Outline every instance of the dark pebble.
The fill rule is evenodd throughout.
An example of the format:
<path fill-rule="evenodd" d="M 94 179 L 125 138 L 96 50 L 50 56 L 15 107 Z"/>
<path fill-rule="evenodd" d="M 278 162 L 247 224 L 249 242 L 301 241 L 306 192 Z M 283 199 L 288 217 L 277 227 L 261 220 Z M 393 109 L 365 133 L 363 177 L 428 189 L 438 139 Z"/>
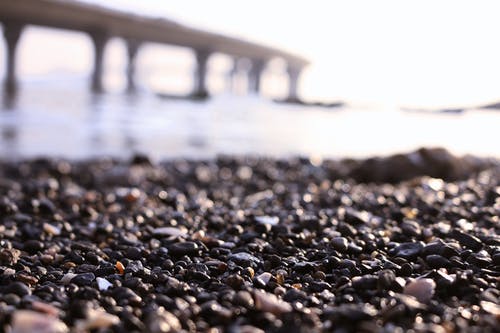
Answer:
<path fill-rule="evenodd" d="M 132 260 L 138 260 L 142 258 L 142 255 L 141 250 L 135 247 L 129 247 L 126 252 L 126 257 Z"/>
<path fill-rule="evenodd" d="M 348 240 L 344 237 L 336 237 L 332 239 L 331 244 L 335 250 L 336 250 L 343 253 L 343 252 L 347 251 L 348 245 Z"/>
<path fill-rule="evenodd" d="M 472 235 L 463 232 L 456 229 L 454 229 L 451 234 L 452 237 L 458 241 L 461 245 L 470 249 L 474 251 L 477 251 L 481 249 L 483 244 L 482 243 L 478 238 Z"/>
<path fill-rule="evenodd" d="M 451 263 L 448 259 L 440 255 L 436 255 L 432 254 L 434 255 L 428 255 L 425 259 L 425 260 L 430 267 L 435 268 L 447 268 L 453 265 Z"/>
<path fill-rule="evenodd" d="M 44 245 L 41 241 L 35 240 L 29 240 L 25 242 L 23 247 L 25 251 L 29 252 L 29 253 L 33 254 L 44 249 Z"/>
<path fill-rule="evenodd" d="M 260 260 L 256 257 L 248 253 L 244 252 L 238 252 L 240 253 L 235 253 L 231 254 L 228 258 L 228 260 L 232 261 L 237 264 L 241 266 L 246 267 L 254 266 L 260 264 Z"/>
<path fill-rule="evenodd" d="M 73 278 L 71 279 L 71 283 L 73 283 L 80 286 L 90 286 L 95 279 L 95 277 L 94 273 L 81 273 L 83 274 L 78 274 Z"/>
<path fill-rule="evenodd" d="M 392 251 L 391 252 L 393 256 L 400 257 L 407 259 L 413 259 L 417 257 L 423 249 L 424 245 L 420 242 L 410 242 L 408 243 L 403 243 L 399 245 Z"/>
<path fill-rule="evenodd" d="M 3 293 L 8 294 L 8 293 L 12 293 L 17 295 L 21 297 L 28 295 L 31 295 L 31 290 L 28 286 L 23 283 L 19 282 L 13 282 L 4 287 L 3 289 Z"/>
<path fill-rule="evenodd" d="M 197 244 L 193 242 L 188 241 L 186 242 L 182 242 L 176 243 L 172 245 L 168 248 L 170 254 L 175 255 L 173 256 L 194 255 L 199 255 L 201 251 L 201 250 Z"/>
<path fill-rule="evenodd" d="M 489 255 L 481 253 L 473 253 L 467 258 L 467 262 L 474 265 L 479 267 L 484 268 L 492 264 L 492 260 L 489 256 Z"/>

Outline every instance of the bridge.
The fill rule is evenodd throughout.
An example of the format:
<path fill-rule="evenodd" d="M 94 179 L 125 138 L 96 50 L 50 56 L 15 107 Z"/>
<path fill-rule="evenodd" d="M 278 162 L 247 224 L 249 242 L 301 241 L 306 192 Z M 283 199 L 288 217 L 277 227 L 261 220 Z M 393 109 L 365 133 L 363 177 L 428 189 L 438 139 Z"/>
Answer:
<path fill-rule="evenodd" d="M 280 58 L 286 62 L 289 81 L 288 100 L 297 100 L 297 82 L 303 68 L 308 65 L 308 60 L 300 56 L 280 49 L 241 39 L 198 29 L 180 24 L 172 20 L 146 17 L 74 1 L 54 0 L 0 0 L 0 14 L 6 46 L 6 74 L 4 86 L 6 92 L 14 94 L 17 89 L 16 66 L 16 49 L 24 28 L 28 25 L 34 25 L 78 31 L 87 33 L 92 41 L 94 53 L 94 60 L 91 78 L 91 89 L 95 92 L 103 92 L 103 57 L 106 44 L 110 38 L 117 37 L 125 39 L 127 51 L 127 86 L 129 91 L 135 90 L 135 64 L 139 48 L 145 43 L 149 42 L 186 47 L 193 50 L 196 61 L 196 66 L 192 96 L 197 97 L 207 97 L 208 93 L 206 85 L 207 63 L 213 53 L 221 53 L 231 56 L 236 61 L 244 58 L 250 61 L 251 67 L 248 73 L 249 91 L 259 92 L 262 71 L 269 59 Z"/>

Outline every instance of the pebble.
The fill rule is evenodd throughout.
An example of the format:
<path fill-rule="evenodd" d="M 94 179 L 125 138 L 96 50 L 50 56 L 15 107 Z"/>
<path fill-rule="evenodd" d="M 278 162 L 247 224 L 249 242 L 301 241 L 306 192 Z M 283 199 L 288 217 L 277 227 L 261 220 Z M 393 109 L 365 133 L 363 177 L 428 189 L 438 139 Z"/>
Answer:
<path fill-rule="evenodd" d="M 481 249 L 483 244 L 482 243 L 478 238 L 470 234 L 454 229 L 451 234 L 451 236 L 455 239 L 462 245 L 465 247 L 469 248 L 474 251 L 477 251 Z"/>
<path fill-rule="evenodd" d="M 412 160 L 406 155 L 394 156 L 383 163 L 352 160 L 312 160 L 308 158 L 268 158 L 223 156 L 204 161 L 173 160 L 157 163 L 141 158 L 134 162 L 98 158 L 86 161 L 70 162 L 48 159 L 0 163 L 0 331 L 23 330 L 22 325 L 13 319 L 20 310 L 45 317 L 45 326 L 62 323 L 64 332 L 233 332 L 250 331 L 281 332 L 359 332 L 451 331 L 470 332 L 494 331 L 498 322 L 498 276 L 500 266 L 498 208 L 500 167 L 481 161 L 456 159 L 444 151 L 423 149 L 415 153 Z M 463 174 L 463 180 L 451 180 L 439 170 L 451 170 L 466 165 L 489 165 L 489 169 L 479 174 Z M 425 163 L 434 163 L 434 178 L 408 178 L 419 174 L 404 169 L 410 165 L 417 171 L 425 170 Z M 354 172 L 362 163 L 366 168 L 364 174 Z"/>
<path fill-rule="evenodd" d="M 43 225 L 43 229 L 47 234 L 55 236 L 59 236 L 61 233 L 61 229 L 53 225 L 48 223 L 44 223 Z"/>
<path fill-rule="evenodd" d="M 268 284 L 268 283 L 272 277 L 272 274 L 268 272 L 265 272 L 255 277 L 256 280 L 264 286 Z"/>
<path fill-rule="evenodd" d="M 28 252 L 32 254 L 33 254 L 44 249 L 44 245 L 41 241 L 35 240 L 29 240 L 24 243 L 23 249 Z"/>
<path fill-rule="evenodd" d="M 432 298 L 435 292 L 436 284 L 433 280 L 425 278 L 421 279 L 417 279 L 407 284 L 404 288 L 404 294 L 414 296 L 419 302 L 424 303 L 428 303 Z"/>
<path fill-rule="evenodd" d="M 331 244 L 333 247 L 335 249 L 340 252 L 344 252 L 347 251 L 348 245 L 348 240 L 344 237 L 336 237 L 332 239 Z"/>
<path fill-rule="evenodd" d="M 97 276 L 96 281 L 98 285 L 99 290 L 104 291 L 108 290 L 109 288 L 113 286 L 114 285 L 104 278 L 98 277 Z"/>
<path fill-rule="evenodd" d="M 12 316 L 11 333 L 64 333 L 69 332 L 69 330 L 65 323 L 61 321 L 55 317 L 44 314 L 38 312 L 26 310 L 19 310 L 14 312 Z"/>
<path fill-rule="evenodd" d="M 3 288 L 4 293 L 12 293 L 17 295 L 21 297 L 28 295 L 31 295 L 31 290 L 26 284 L 19 282 L 12 282 Z"/>
<path fill-rule="evenodd" d="M 426 257 L 425 256 L 425 260 L 430 267 L 435 268 L 447 268 L 452 266 L 452 264 L 449 260 L 444 257 L 440 255 L 435 255 L 433 254 Z"/>
<path fill-rule="evenodd" d="M 255 290 L 254 293 L 255 309 L 259 310 L 272 313 L 278 315 L 292 311 L 292 308 L 290 304 L 286 302 L 280 301 L 275 295 L 260 291 Z"/>
<path fill-rule="evenodd" d="M 409 242 L 407 243 L 403 243 L 399 245 L 394 249 L 393 254 L 394 256 L 409 259 L 413 259 L 417 257 L 423 249 L 424 247 L 422 243 L 420 242 Z"/>
<path fill-rule="evenodd" d="M 244 266 L 242 267 L 247 267 L 259 264 L 260 260 L 256 257 L 248 253 L 244 252 L 237 252 L 239 253 L 234 253 L 230 255 L 228 259 L 234 262 L 239 265 Z"/>
<path fill-rule="evenodd" d="M 256 216 L 255 218 L 256 222 L 273 226 L 277 225 L 279 222 L 279 218 L 275 216 Z"/>
<path fill-rule="evenodd" d="M 418 222 L 406 220 L 402 222 L 401 227 L 403 233 L 411 237 L 419 237 L 422 233 L 420 226 Z"/>
<path fill-rule="evenodd" d="M 81 273 L 83 274 L 78 274 L 71 279 L 70 282 L 80 286 L 90 286 L 95 279 L 95 275 L 92 273 Z"/>
<path fill-rule="evenodd" d="M 176 256 L 191 255 L 195 255 L 199 254 L 201 249 L 199 247 L 195 242 L 188 241 L 186 242 L 182 242 L 176 243 L 172 245 L 168 248 L 170 254 Z"/>
<path fill-rule="evenodd" d="M 98 329 L 106 329 L 114 325 L 119 325 L 120 321 L 119 317 L 108 313 L 104 309 L 100 308 L 98 309 L 91 309 L 89 310 L 85 319 L 77 321 L 75 326 L 77 331 L 81 331 L 83 332 Z"/>
<path fill-rule="evenodd" d="M 61 283 L 65 284 L 69 284 L 73 278 L 77 276 L 77 274 L 71 273 L 66 273 L 61 279 Z"/>
<path fill-rule="evenodd" d="M 168 311 L 163 308 L 159 308 L 158 310 L 149 314 L 146 323 L 147 331 L 151 333 L 172 333 L 181 331 L 182 326 L 179 320 L 175 315 Z"/>
<path fill-rule="evenodd" d="M 153 230 L 153 235 L 158 236 L 170 236 L 179 237 L 187 235 L 186 230 L 184 230 L 179 228 L 171 227 L 161 227 Z"/>

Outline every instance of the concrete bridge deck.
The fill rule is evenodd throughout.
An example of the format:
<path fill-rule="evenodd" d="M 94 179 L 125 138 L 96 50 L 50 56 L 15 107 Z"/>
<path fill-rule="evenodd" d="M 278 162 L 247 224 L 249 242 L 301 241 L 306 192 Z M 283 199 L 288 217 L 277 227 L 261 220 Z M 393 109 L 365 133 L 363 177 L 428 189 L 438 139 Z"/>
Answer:
<path fill-rule="evenodd" d="M 140 45 L 146 42 L 160 43 L 191 48 L 195 53 L 197 65 L 193 95 L 202 96 L 208 94 L 205 85 L 206 67 L 210 54 L 217 52 L 229 55 L 236 59 L 241 58 L 249 59 L 252 65 L 249 73 L 250 89 L 258 93 L 260 76 L 266 62 L 273 58 L 280 57 L 286 62 L 290 79 L 289 98 L 297 98 L 297 81 L 302 69 L 308 64 L 308 60 L 300 56 L 286 51 L 241 39 L 186 26 L 167 19 L 146 17 L 74 1 L 54 0 L 0 0 L 0 19 L 2 23 L 7 47 L 7 71 L 5 86 L 7 91 L 16 91 L 15 60 L 16 48 L 24 26 L 36 25 L 87 32 L 90 36 L 94 46 L 94 66 L 92 78 L 92 90 L 102 91 L 103 54 L 106 43 L 111 37 L 121 37 L 127 42 L 128 64 L 127 74 L 129 90 L 134 88 L 135 59 Z"/>

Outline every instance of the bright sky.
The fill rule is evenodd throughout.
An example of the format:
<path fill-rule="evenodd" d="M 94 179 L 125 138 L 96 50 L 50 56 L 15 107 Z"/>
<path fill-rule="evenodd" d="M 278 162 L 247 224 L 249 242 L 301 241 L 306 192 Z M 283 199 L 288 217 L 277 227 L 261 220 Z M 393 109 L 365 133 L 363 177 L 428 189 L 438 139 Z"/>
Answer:
<path fill-rule="evenodd" d="M 276 45 L 304 54 L 312 60 L 313 64 L 305 74 L 301 83 L 302 92 L 309 96 L 346 98 L 391 103 L 458 105 L 462 103 L 481 103 L 500 98 L 500 22 L 498 18 L 500 1 L 423 0 L 417 1 L 383 0 L 379 1 L 289 0 L 261 0 L 245 1 L 223 0 L 204 1 L 194 0 L 171 1 L 157 0 L 106 0 L 108 4 L 124 9 L 161 16 L 162 15 L 217 31 L 225 32 Z"/>
<path fill-rule="evenodd" d="M 256 0 L 250 1 L 216 0 L 209 1 L 191 0 L 166 1 L 162 0 L 86 0 L 91 2 L 141 14 L 169 17 L 184 23 L 285 48 L 309 57 L 313 63 L 302 76 L 300 87 L 302 95 L 309 97 L 377 102 L 386 104 L 451 106 L 479 104 L 500 100 L 500 38 L 499 1 L 422 0 L 418 1 L 388 0 L 373 1 L 295 0 Z"/>

